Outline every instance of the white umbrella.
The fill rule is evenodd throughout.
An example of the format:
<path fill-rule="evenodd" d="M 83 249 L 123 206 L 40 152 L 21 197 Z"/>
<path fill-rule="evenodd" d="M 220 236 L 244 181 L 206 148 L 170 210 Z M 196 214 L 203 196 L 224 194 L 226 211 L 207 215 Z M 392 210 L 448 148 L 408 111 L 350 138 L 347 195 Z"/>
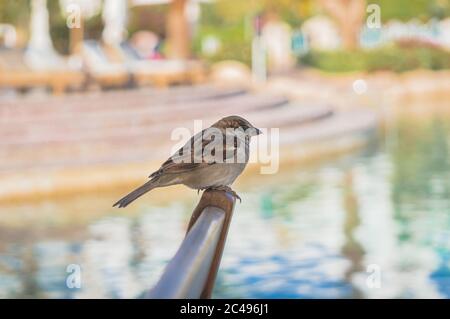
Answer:
<path fill-rule="evenodd" d="M 35 49 L 45 51 L 54 51 L 50 35 L 49 24 L 49 14 L 47 8 L 46 0 L 32 0 L 31 5 L 30 37 L 29 43 L 28 45 L 30 49 Z"/>
<path fill-rule="evenodd" d="M 30 37 L 25 56 L 25 61 L 29 67 L 35 70 L 43 70 L 56 69 L 64 67 L 64 61 L 54 49 L 50 35 L 49 16 L 47 8 L 47 0 L 32 0 L 31 5 Z"/>
<path fill-rule="evenodd" d="M 103 14 L 102 15 L 105 25 L 102 36 L 103 36 L 103 41 L 108 44 L 115 45 L 120 44 L 124 39 L 126 33 L 127 13 L 127 0 L 104 0 Z"/>

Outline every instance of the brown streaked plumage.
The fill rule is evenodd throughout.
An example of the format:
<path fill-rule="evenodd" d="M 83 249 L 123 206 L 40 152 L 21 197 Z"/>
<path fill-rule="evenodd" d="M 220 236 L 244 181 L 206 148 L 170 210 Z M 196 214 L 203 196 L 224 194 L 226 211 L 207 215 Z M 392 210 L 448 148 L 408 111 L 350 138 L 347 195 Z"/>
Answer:
<path fill-rule="evenodd" d="M 201 190 L 215 188 L 229 191 L 239 199 L 238 195 L 229 187 L 245 168 L 249 158 L 249 146 L 250 138 L 262 132 L 240 116 L 228 116 L 214 123 L 211 127 L 196 134 L 178 151 L 162 164 L 160 168 L 149 176 L 150 180 L 118 201 L 112 206 L 125 207 L 138 198 L 154 188 L 182 184 L 194 189 Z M 214 154 L 216 149 L 220 150 L 222 145 L 223 153 Z M 240 161 L 226 162 L 234 159 L 241 159 Z M 214 149 L 210 154 L 206 151 Z M 214 134 L 222 139 L 215 138 Z M 226 144 L 230 139 L 232 143 Z M 238 153 L 243 151 L 244 154 Z"/>

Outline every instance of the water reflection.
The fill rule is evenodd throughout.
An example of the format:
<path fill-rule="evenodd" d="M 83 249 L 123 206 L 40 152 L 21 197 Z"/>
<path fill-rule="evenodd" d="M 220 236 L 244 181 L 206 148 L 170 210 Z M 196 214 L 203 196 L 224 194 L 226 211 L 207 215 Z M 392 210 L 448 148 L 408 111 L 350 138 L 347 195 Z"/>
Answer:
<path fill-rule="evenodd" d="M 450 117 L 439 115 L 426 119 L 400 121 L 395 128 L 395 144 L 390 143 L 339 159 L 317 168 L 302 169 L 290 168 L 286 182 L 249 188 L 241 194 L 244 200 L 237 208 L 231 226 L 214 296 L 240 298 L 396 298 L 437 297 L 450 298 L 450 165 L 448 147 L 450 128 Z M 71 298 L 138 298 L 154 284 L 181 242 L 195 198 L 188 203 L 157 207 L 141 205 L 134 215 L 114 215 L 109 206 L 103 217 L 97 216 L 86 224 L 62 225 L 49 223 L 28 225 L 25 229 L 6 223 L 7 212 L 2 212 L 0 224 L 0 297 Z M 68 264 L 81 265 L 82 289 L 69 289 L 66 285 Z M 381 272 L 380 287 L 371 287 L 367 282 L 371 274 L 366 271 L 370 265 L 376 265 Z M 58 214 L 59 205 L 54 204 L 54 213 Z"/>

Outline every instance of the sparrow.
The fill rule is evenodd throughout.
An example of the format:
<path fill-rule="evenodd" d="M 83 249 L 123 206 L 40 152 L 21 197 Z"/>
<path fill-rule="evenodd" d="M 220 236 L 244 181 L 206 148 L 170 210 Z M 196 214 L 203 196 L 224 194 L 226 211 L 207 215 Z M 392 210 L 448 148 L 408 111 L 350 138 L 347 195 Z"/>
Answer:
<path fill-rule="evenodd" d="M 233 115 L 221 119 L 209 127 L 196 134 L 182 147 L 164 162 L 160 168 L 149 176 L 150 180 L 115 203 L 113 207 L 125 207 L 138 198 L 155 188 L 181 184 L 198 191 L 211 189 L 227 191 L 240 200 L 240 197 L 229 187 L 244 170 L 249 160 L 249 148 L 251 137 L 261 134 L 262 132 L 240 116 Z"/>

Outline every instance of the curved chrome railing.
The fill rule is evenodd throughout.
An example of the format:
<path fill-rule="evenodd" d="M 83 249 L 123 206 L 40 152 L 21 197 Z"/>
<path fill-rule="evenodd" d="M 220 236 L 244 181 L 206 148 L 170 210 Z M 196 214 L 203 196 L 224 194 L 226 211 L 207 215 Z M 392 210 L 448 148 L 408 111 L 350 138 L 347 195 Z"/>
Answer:
<path fill-rule="evenodd" d="M 156 286 L 149 292 L 148 298 L 178 298 L 182 299 L 187 298 L 210 298 L 211 296 L 221 259 L 225 242 L 234 207 L 235 201 L 234 197 L 227 193 L 222 191 L 205 191 L 199 203 L 193 213 L 190 221 L 187 234 L 176 254 L 166 267 Z"/>

